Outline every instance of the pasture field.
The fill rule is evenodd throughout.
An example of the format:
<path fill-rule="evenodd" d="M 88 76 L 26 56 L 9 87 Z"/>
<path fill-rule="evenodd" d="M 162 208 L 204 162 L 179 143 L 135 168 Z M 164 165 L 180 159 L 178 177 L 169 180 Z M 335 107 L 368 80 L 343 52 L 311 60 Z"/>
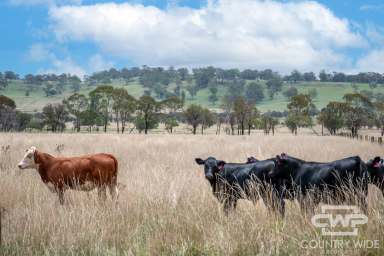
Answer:
<path fill-rule="evenodd" d="M 10 150 L 0 152 L 0 204 L 5 210 L 2 215 L 2 240 L 0 255 L 324 255 L 384 255 L 384 198 L 374 186 L 369 188 L 369 223 L 360 228 L 356 239 L 380 241 L 380 249 L 342 249 L 330 250 L 322 248 L 307 249 L 300 246 L 302 240 L 331 239 L 321 236 L 320 231 L 311 224 L 311 215 L 301 213 L 297 202 L 287 202 L 286 217 L 282 219 L 267 210 L 261 201 L 255 205 L 246 200 L 240 200 L 238 208 L 226 217 L 221 207 L 212 194 L 210 186 L 204 177 L 202 168 L 194 162 L 195 157 L 205 158 L 211 156 L 230 162 L 244 162 L 247 156 L 253 155 L 260 159 L 268 158 L 284 152 L 306 160 L 329 161 L 353 155 L 360 155 L 364 161 L 384 153 L 384 148 L 379 145 L 336 137 L 325 137 L 304 135 L 294 136 L 283 134 L 272 136 L 254 135 L 250 136 L 180 135 L 146 135 L 78 134 L 0 134 L 0 145 L 10 145 Z M 48 191 L 35 170 L 18 170 L 16 165 L 23 156 L 26 149 L 33 145 L 42 151 L 56 155 L 74 156 L 100 152 L 113 153 L 119 161 L 119 181 L 127 186 L 121 192 L 117 206 L 112 201 L 100 202 L 97 197 L 97 192 L 66 192 L 66 204 L 60 206 L 56 195 Z M 60 153 L 55 150 L 59 144 L 64 144 L 64 149 Z"/>
<path fill-rule="evenodd" d="M 67 84 L 62 94 L 48 97 L 46 97 L 42 87 L 37 87 L 31 91 L 29 96 L 24 95 L 28 87 L 21 81 L 13 81 L 9 83 L 8 87 L 0 92 L 2 94 L 13 99 L 16 102 L 17 108 L 23 111 L 32 112 L 40 111 L 47 103 L 57 103 L 62 101 L 65 97 L 69 97 L 73 93 Z M 319 110 L 324 107 L 331 101 L 342 101 L 344 94 L 354 92 L 354 88 L 352 88 L 351 83 L 317 82 L 301 82 L 293 85 L 298 89 L 299 93 L 308 93 L 309 90 L 316 89 L 318 94 L 314 101 L 314 103 Z M 197 104 L 207 107 L 213 110 L 221 111 L 221 99 L 226 93 L 226 89 L 220 86 L 217 95 L 219 99 L 214 105 L 208 101 L 210 93 L 208 88 L 204 89 L 198 91 L 196 96 L 192 98 L 185 89 L 188 83 L 183 83 L 182 87 L 186 93 L 186 105 Z M 257 107 L 261 112 L 272 111 L 284 111 L 289 101 L 280 91 L 272 100 L 268 97 L 268 92 L 264 81 L 258 81 L 263 86 L 265 98 L 261 101 L 257 103 Z M 132 79 L 129 83 L 119 80 L 115 80 L 109 85 L 126 89 L 128 93 L 137 98 L 143 95 L 145 89 L 136 79 Z M 356 83 L 356 91 L 370 91 L 374 94 L 380 93 L 384 93 L 384 86 L 379 86 L 374 89 L 370 88 L 368 84 Z M 96 87 L 91 87 L 84 85 L 80 89 L 79 93 L 86 95 Z M 176 84 L 169 84 L 168 91 L 172 92 Z M 282 91 L 285 91 L 290 85 L 285 82 Z M 253 82 L 248 79 L 247 83 Z"/>

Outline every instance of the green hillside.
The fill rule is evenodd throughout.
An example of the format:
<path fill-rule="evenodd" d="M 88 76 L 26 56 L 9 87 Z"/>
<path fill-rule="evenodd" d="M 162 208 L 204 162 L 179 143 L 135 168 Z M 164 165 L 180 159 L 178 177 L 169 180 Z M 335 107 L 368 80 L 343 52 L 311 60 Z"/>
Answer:
<path fill-rule="evenodd" d="M 24 84 L 22 80 L 15 80 L 9 82 L 8 86 L 4 89 L 0 91 L 0 93 L 11 98 L 16 102 L 18 109 L 29 112 L 40 111 L 45 104 L 59 102 L 64 98 L 67 97 L 73 93 L 69 86 L 66 86 L 61 94 L 47 97 L 42 89 L 42 86 L 31 86 L 37 89 L 32 90 L 27 97 L 26 94 L 27 88 L 32 88 Z M 384 87 L 379 85 L 376 89 L 371 89 L 368 84 L 355 84 L 353 89 L 350 83 L 316 82 L 301 82 L 293 85 L 298 89 L 299 93 L 305 93 L 312 89 L 317 89 L 317 95 L 313 102 L 319 109 L 323 107 L 330 101 L 341 101 L 344 94 L 363 90 L 370 91 L 374 94 L 380 93 L 384 93 Z M 219 86 L 217 95 L 219 100 L 214 106 L 207 100 L 210 94 L 208 89 L 200 90 L 193 99 L 185 89 L 186 84 L 183 83 L 181 87 L 186 93 L 186 105 L 196 103 L 214 109 L 220 108 L 220 99 L 226 93 L 226 89 Z M 281 92 L 275 95 L 274 99 L 270 100 L 267 95 L 267 91 L 265 87 L 265 82 L 260 82 L 264 87 L 265 99 L 257 103 L 257 108 L 263 112 L 270 110 L 285 111 L 288 100 Z M 129 93 L 137 98 L 143 95 L 145 88 L 139 83 L 137 79 L 133 79 L 128 83 L 122 80 L 115 80 L 109 85 L 126 88 Z M 79 93 L 87 94 L 96 87 L 94 86 L 82 85 Z M 172 92 L 175 85 L 171 83 L 168 87 L 168 91 Z M 283 91 L 288 88 L 291 84 L 284 84 Z M 247 83 L 252 82 L 247 80 Z"/>

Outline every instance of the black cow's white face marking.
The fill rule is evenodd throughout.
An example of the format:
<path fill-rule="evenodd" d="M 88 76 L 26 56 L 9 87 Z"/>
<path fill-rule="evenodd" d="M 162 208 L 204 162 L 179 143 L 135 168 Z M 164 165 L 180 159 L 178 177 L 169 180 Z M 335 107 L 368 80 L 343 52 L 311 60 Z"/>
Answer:
<path fill-rule="evenodd" d="M 36 149 L 37 148 L 33 146 L 27 150 L 22 160 L 18 163 L 18 167 L 21 169 L 36 168 L 37 166 L 37 164 L 35 162 L 34 156 Z"/>
<path fill-rule="evenodd" d="M 210 157 L 205 160 L 198 158 L 195 159 L 196 163 L 200 165 L 204 165 L 204 171 L 206 179 L 210 180 L 210 181 L 214 179 L 215 178 L 215 174 L 221 170 L 224 167 L 225 163 L 224 161 L 218 160 L 217 161 L 214 157 Z"/>

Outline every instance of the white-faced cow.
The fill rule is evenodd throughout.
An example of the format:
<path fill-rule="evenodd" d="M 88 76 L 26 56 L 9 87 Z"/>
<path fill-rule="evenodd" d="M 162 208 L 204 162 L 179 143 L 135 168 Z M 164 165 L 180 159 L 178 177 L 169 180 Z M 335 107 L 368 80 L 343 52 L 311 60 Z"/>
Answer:
<path fill-rule="evenodd" d="M 106 199 L 106 188 L 107 186 L 113 199 L 116 199 L 118 195 L 117 176 L 118 170 L 118 163 L 115 157 L 109 154 L 103 154 L 105 153 L 76 157 L 54 157 L 51 155 L 39 151 L 34 147 L 32 147 L 27 150 L 25 155 L 18 165 L 19 169 L 26 169 L 28 168 L 37 170 L 42 180 L 48 187 L 51 191 L 58 194 L 60 203 L 64 204 L 64 193 L 66 189 L 72 189 L 84 191 L 89 191 L 97 188 L 100 199 Z"/>

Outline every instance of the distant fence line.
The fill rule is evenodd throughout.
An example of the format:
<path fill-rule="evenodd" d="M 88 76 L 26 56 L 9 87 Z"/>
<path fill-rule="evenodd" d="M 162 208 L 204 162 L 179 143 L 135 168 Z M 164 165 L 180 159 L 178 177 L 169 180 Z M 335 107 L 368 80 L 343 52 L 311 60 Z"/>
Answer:
<path fill-rule="evenodd" d="M 373 143 L 377 143 L 381 145 L 383 145 L 383 137 L 379 136 L 361 135 L 356 135 L 354 136 L 350 133 L 348 133 L 343 132 L 338 134 L 338 136 L 340 136 L 352 139 L 360 140 L 364 141 L 363 140 Z"/>

